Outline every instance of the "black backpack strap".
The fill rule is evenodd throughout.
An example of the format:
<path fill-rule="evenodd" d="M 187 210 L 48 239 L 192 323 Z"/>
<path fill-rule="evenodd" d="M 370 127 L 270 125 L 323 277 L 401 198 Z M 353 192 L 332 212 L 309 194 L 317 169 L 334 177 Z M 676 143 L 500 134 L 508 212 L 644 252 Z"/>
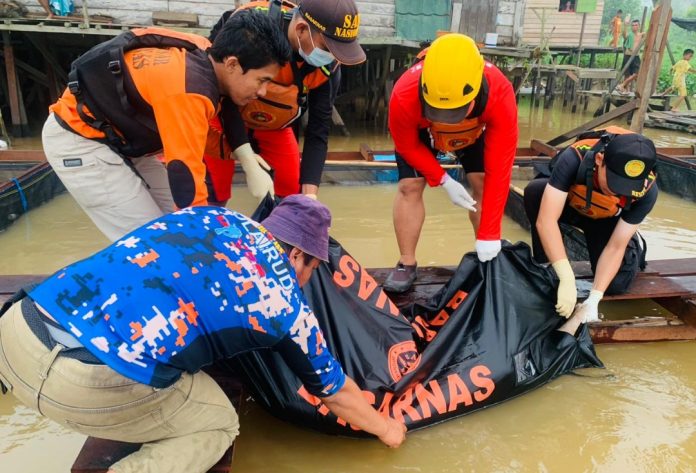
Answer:
<path fill-rule="evenodd" d="M 268 14 L 270 18 L 278 22 L 278 24 L 282 27 L 283 16 L 282 9 L 282 0 L 270 0 L 269 5 Z"/>
<path fill-rule="evenodd" d="M 31 290 L 37 286 L 37 284 L 30 284 L 21 288 L 10 297 L 0 308 L 0 318 L 8 311 L 12 305 L 20 301 L 26 297 Z"/>
<path fill-rule="evenodd" d="M 647 242 L 637 230 L 636 235 L 640 241 L 640 254 L 639 267 L 642 272 L 646 269 L 647 265 L 646 256 L 647 258 Z"/>

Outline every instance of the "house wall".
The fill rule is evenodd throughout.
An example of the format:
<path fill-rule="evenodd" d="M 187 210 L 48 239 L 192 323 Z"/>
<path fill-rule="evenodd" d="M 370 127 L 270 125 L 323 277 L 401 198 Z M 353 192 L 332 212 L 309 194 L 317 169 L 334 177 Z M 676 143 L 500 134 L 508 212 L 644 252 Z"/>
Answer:
<path fill-rule="evenodd" d="M 542 37 L 540 15 L 546 14 L 545 32 L 548 36 L 554 26 L 549 45 L 579 45 L 583 14 L 577 13 L 564 13 L 558 11 L 559 0 L 527 0 L 524 12 L 522 42 L 526 44 L 540 45 Z M 602 12 L 604 8 L 604 0 L 597 0 L 597 9 L 592 13 L 588 13 L 584 32 L 583 45 L 599 45 Z"/>
<path fill-rule="evenodd" d="M 496 31 L 498 34 L 498 45 L 517 45 L 520 41 L 522 37 L 522 24 L 524 16 L 524 11 L 527 0 L 499 0 L 496 24 Z"/>
<path fill-rule="evenodd" d="M 200 26 L 209 27 L 215 24 L 223 12 L 234 7 L 235 0 L 196 0 L 195 2 L 175 0 L 87 0 L 89 15 L 101 14 L 113 17 L 116 23 L 128 25 L 151 25 L 152 11 L 166 11 L 198 14 Z M 383 0 L 359 1 L 357 3 L 361 16 L 360 36 L 369 37 L 384 36 L 389 37 L 394 36 L 394 24 L 395 0 Z M 30 11 L 38 13 L 44 12 L 36 1 L 25 0 L 25 4 Z M 75 0 L 77 15 L 81 14 L 82 0 Z M 237 4 L 247 4 L 249 0 L 237 0 Z"/>

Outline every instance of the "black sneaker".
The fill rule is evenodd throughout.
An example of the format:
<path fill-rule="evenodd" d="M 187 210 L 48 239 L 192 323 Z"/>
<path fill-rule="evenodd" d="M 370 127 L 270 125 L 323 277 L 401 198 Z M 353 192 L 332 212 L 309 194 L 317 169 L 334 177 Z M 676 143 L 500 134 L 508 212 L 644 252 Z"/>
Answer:
<path fill-rule="evenodd" d="M 417 277 L 417 264 L 411 265 L 405 265 L 399 261 L 396 266 L 390 273 L 383 286 L 384 290 L 395 293 L 402 293 L 410 289 Z"/>

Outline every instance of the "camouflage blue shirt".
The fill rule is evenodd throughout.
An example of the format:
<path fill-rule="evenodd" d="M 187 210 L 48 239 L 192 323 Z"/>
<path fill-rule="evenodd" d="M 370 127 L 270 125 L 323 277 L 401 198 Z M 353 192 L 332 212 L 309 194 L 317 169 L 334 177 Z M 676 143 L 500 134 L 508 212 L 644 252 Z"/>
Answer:
<path fill-rule="evenodd" d="M 317 321 L 299 288 L 295 273 L 280 246 L 261 225 L 236 212 L 216 207 L 192 207 L 158 218 L 90 257 L 62 269 L 31 291 L 30 296 L 99 359 L 124 376 L 155 387 L 165 387 L 177 380 L 184 371 L 193 373 L 217 360 L 258 348 L 272 348 L 278 351 L 312 394 L 327 397 L 342 388 L 346 375 L 328 350 Z"/>

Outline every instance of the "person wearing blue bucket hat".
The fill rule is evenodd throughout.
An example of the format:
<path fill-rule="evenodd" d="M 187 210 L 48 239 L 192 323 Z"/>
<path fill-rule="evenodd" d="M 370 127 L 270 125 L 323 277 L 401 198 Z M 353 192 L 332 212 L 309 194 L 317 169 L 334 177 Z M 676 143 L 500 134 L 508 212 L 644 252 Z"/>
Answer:
<path fill-rule="evenodd" d="M 302 194 L 284 199 L 261 224 L 226 208 L 206 206 L 190 207 L 155 219 L 91 256 L 62 269 L 36 287 L 18 292 L 0 311 L 0 383 L 8 388 L 20 401 L 67 428 L 96 437 L 144 444 L 141 449 L 111 465 L 112 473 L 144 471 L 178 472 L 207 471 L 224 453 L 239 433 L 239 420 L 234 408 L 216 381 L 200 368 L 251 350 L 272 349 L 278 353 L 310 394 L 316 396 L 337 416 L 354 426 L 374 435 L 389 447 L 397 447 L 405 440 L 405 424 L 377 413 L 334 357 L 316 319 L 301 290 L 321 261 L 327 261 L 331 214 L 324 205 Z"/>

